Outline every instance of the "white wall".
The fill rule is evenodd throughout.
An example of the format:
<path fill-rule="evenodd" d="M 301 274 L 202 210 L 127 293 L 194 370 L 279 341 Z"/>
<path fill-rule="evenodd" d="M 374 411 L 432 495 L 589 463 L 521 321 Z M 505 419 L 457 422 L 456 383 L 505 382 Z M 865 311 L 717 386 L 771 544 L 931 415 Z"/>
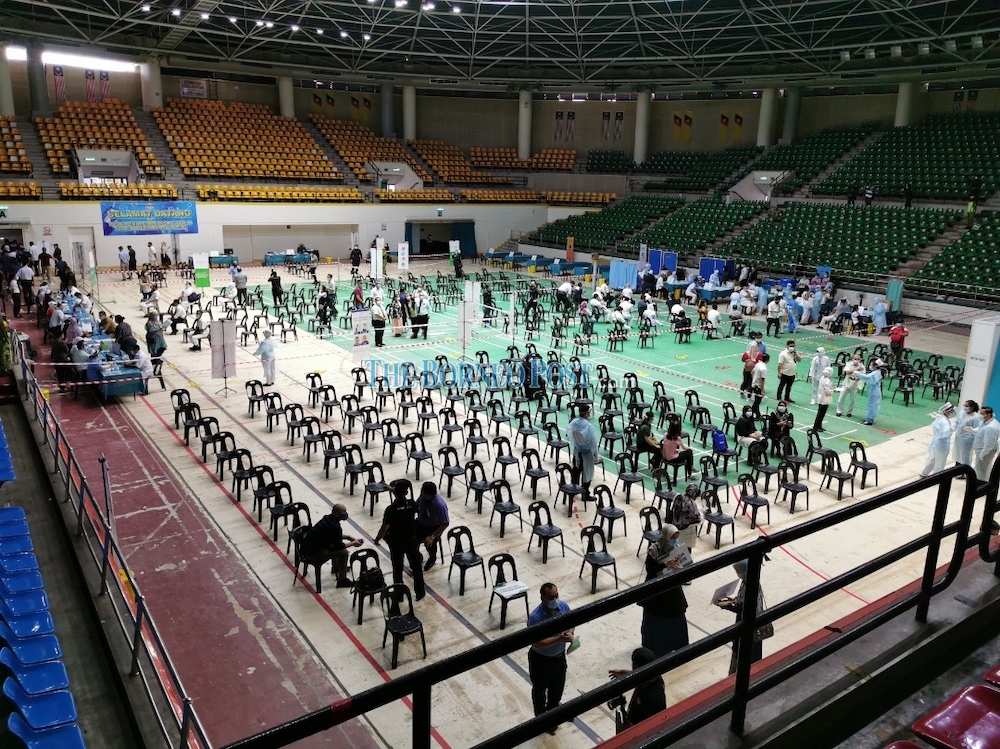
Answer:
<path fill-rule="evenodd" d="M 403 241 L 406 221 L 438 220 L 437 208 L 443 209 L 443 218 L 452 221 L 474 220 L 480 253 L 507 240 L 512 231 L 529 231 L 548 221 L 548 208 L 543 204 L 483 206 L 466 204 L 422 205 L 330 205 L 197 203 L 199 233 L 176 235 L 181 257 L 197 252 L 221 253 L 230 239 L 242 241 L 252 255 L 241 259 L 260 259 L 265 249 L 283 250 L 302 241 L 320 251 L 321 256 L 347 259 L 350 231 L 359 231 L 361 244 L 364 248 L 378 235 L 384 236 L 392 247 Z M 145 262 L 145 244 L 151 240 L 156 248 L 164 239 L 172 246 L 169 236 L 103 236 L 99 201 L 75 202 L 54 202 L 8 203 L 7 222 L 31 224 L 24 231 L 24 241 L 45 241 L 51 247 L 54 241 L 67 251 L 70 247 L 70 227 L 94 226 L 98 266 L 117 268 L 117 246 L 131 244 L 138 252 L 139 263 Z M 245 239 L 231 227 L 254 227 Z"/>

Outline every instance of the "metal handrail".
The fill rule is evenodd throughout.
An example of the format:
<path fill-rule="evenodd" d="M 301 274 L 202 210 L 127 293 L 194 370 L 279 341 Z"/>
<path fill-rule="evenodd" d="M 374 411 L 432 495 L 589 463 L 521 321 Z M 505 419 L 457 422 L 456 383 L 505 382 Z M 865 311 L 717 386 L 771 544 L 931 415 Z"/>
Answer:
<path fill-rule="evenodd" d="M 656 737 L 651 746 L 666 746 L 730 712 L 730 729 L 739 736 L 743 732 L 748 701 L 913 607 L 918 621 L 926 622 L 931 598 L 946 589 L 959 573 L 966 549 L 977 546 L 982 560 L 994 563 L 993 575 L 1000 576 L 1000 555 L 989 551 L 989 526 L 996 509 L 1000 467 L 997 462 L 988 483 L 980 486 L 970 466 L 957 466 L 884 493 L 706 559 L 673 574 L 612 595 L 541 624 L 532 626 L 342 700 L 323 708 L 229 745 L 224 749 L 277 749 L 400 699 L 413 696 L 412 748 L 430 749 L 432 689 L 437 684 L 508 655 L 545 638 L 605 616 L 743 560 L 749 562 L 743 606 L 738 622 L 657 660 L 625 678 L 605 684 L 477 745 L 477 749 L 501 749 L 522 743 L 607 701 L 650 679 L 735 640 L 739 641 L 734 691 L 717 704 L 686 719 Z M 936 486 L 938 491 L 929 532 L 760 613 L 756 611 L 762 563 L 767 552 L 866 514 Z M 927 549 L 920 588 L 835 638 L 751 681 L 752 644 L 755 630 L 801 609 L 922 549 Z M 954 478 L 966 478 L 960 519 L 947 525 L 945 519 Z M 944 576 L 936 580 L 937 558 L 943 538 L 955 535 L 955 545 Z M 986 496 L 978 533 L 971 533 L 976 498 Z"/>
<path fill-rule="evenodd" d="M 76 535 L 83 537 L 100 576 L 99 596 L 108 595 L 123 641 L 130 651 L 129 677 L 139 677 L 157 722 L 157 726 L 167 745 L 196 749 L 211 749 L 211 743 L 186 691 L 132 573 L 123 552 L 110 528 L 101 504 L 94 495 L 69 441 L 34 375 L 19 338 L 13 331 L 10 338 L 15 360 L 19 364 L 30 407 L 30 413 L 41 424 L 43 444 L 47 446 L 54 461 L 53 471 L 62 475 L 67 502 L 72 503 L 77 519 Z"/>

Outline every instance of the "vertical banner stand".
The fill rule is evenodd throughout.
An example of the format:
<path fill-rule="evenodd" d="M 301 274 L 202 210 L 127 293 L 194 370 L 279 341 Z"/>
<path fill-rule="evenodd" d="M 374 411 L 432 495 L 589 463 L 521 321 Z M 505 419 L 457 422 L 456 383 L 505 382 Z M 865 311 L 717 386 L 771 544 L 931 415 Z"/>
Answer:
<path fill-rule="evenodd" d="M 236 376 L 236 320 L 219 320 L 210 322 L 210 338 L 212 342 L 211 349 L 211 373 L 212 379 L 224 379 L 224 387 L 215 393 L 222 394 L 227 398 L 229 393 L 236 394 L 238 391 L 228 386 L 228 378 Z"/>

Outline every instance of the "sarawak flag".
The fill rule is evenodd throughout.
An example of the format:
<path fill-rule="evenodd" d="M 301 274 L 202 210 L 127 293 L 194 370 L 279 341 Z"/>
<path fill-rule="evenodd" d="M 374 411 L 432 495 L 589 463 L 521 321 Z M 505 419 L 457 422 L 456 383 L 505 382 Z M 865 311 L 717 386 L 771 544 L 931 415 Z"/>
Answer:
<path fill-rule="evenodd" d="M 720 113 L 720 117 L 718 137 L 720 142 L 726 142 L 728 138 L 730 123 L 729 113 L 724 111 Z"/>
<path fill-rule="evenodd" d="M 312 99 L 313 97 L 313 103 L 316 108 L 322 108 L 323 103 L 323 99 L 321 95 L 317 93 L 314 93 Z"/>
<path fill-rule="evenodd" d="M 331 110 L 331 114 L 335 109 L 335 97 L 329 94 L 325 95 L 326 106 Z"/>
<path fill-rule="evenodd" d="M 66 90 L 66 86 L 64 74 L 64 70 L 62 66 L 53 66 L 53 75 L 57 102 L 65 102 L 67 98 Z"/>
<path fill-rule="evenodd" d="M 565 112 L 560 110 L 555 112 L 554 141 L 557 142 L 563 140 L 564 130 Z"/>
<path fill-rule="evenodd" d="M 602 113 L 602 122 L 601 137 L 602 141 L 608 141 L 610 137 L 611 123 L 611 111 L 606 111 Z"/>
<path fill-rule="evenodd" d="M 684 121 L 682 138 L 685 142 L 689 142 L 691 138 L 693 126 L 693 111 L 684 111 Z"/>
<path fill-rule="evenodd" d="M 740 111 L 734 113 L 732 128 L 732 138 L 733 142 L 740 142 L 742 138 L 742 132 L 744 113 Z"/>
<path fill-rule="evenodd" d="M 566 140 L 571 141 L 575 139 L 575 111 L 567 111 L 566 136 Z"/>
<path fill-rule="evenodd" d="M 363 109 L 362 116 L 364 124 L 370 124 L 372 119 L 372 104 L 371 100 L 367 97 L 363 97 Z"/>
<path fill-rule="evenodd" d="M 622 139 L 624 118 L 624 111 L 615 111 L 614 139 L 618 141 Z"/>
<path fill-rule="evenodd" d="M 676 143 L 681 140 L 682 132 L 683 119 L 681 114 L 675 113 L 673 116 L 673 139 Z"/>
<path fill-rule="evenodd" d="M 96 76 L 94 71 L 89 69 L 85 71 L 85 85 L 87 100 L 89 102 L 96 102 L 97 100 Z"/>
<path fill-rule="evenodd" d="M 352 120 L 357 121 L 359 118 L 360 110 L 359 112 L 360 104 L 360 100 L 352 95 L 351 100 L 351 116 Z"/>

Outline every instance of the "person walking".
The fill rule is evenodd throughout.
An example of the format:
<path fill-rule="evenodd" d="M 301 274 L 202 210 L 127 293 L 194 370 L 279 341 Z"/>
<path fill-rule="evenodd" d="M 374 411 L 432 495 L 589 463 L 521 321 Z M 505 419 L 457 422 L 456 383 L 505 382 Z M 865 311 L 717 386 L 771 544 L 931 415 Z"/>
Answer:
<path fill-rule="evenodd" d="M 567 671 L 566 650 L 568 646 L 574 639 L 574 631 L 570 629 L 556 634 L 533 643 L 528 653 L 529 677 L 532 687 L 531 692 L 534 716 L 538 716 L 559 706 L 564 692 Z M 558 587 L 553 582 L 546 582 L 540 588 L 540 604 L 529 614 L 528 627 L 533 626 L 563 614 L 568 614 L 571 610 L 568 604 L 560 599 Z M 557 732 L 555 727 L 548 731 L 553 735 Z"/>
<path fill-rule="evenodd" d="M 995 417 L 993 407 L 983 406 L 981 410 L 982 418 L 982 423 L 975 434 L 972 447 L 972 452 L 974 460 L 973 464 L 979 481 L 988 481 L 993 462 L 996 457 L 1000 438 L 1000 424 Z"/>
<path fill-rule="evenodd" d="M 276 270 L 272 270 L 268 279 L 271 286 L 271 294 L 275 309 L 276 308 L 281 307 L 284 301 L 284 291 L 283 291 L 281 279 Z"/>
<path fill-rule="evenodd" d="M 689 644 L 686 616 L 687 603 L 682 587 L 678 585 L 638 603 L 643 609 L 641 634 L 643 646 L 650 648 L 659 658 Z M 660 539 L 655 543 L 649 545 L 645 562 L 646 574 L 645 582 L 650 582 L 682 568 L 677 562 L 664 559 L 679 545 L 679 530 L 675 525 L 668 523 L 663 526 Z"/>
<path fill-rule="evenodd" d="M 976 432 L 982 423 L 982 418 L 979 412 L 979 406 L 977 402 L 971 399 L 966 401 L 958 412 L 955 422 L 955 434 L 953 456 L 957 465 L 972 465 L 972 448 Z M 959 476 L 958 480 L 963 480 L 965 476 Z"/>
<path fill-rule="evenodd" d="M 779 354 L 778 365 L 779 383 L 776 394 L 776 398 L 791 403 L 795 402 L 791 397 L 791 389 L 796 377 L 797 365 L 803 357 L 796 350 L 795 340 L 789 340 L 784 350 Z"/>
<path fill-rule="evenodd" d="M 955 408 L 952 403 L 946 402 L 939 410 L 932 424 L 932 437 L 927 449 L 927 459 L 923 468 L 920 473 L 920 477 L 927 477 L 943 470 L 946 466 L 949 450 L 951 446 L 952 437 L 955 431 L 953 420 L 956 413 Z"/>
<path fill-rule="evenodd" d="M 873 335 L 878 336 L 887 328 L 887 322 L 888 306 L 884 300 L 880 297 L 876 297 L 872 311 L 872 319 L 874 326 Z"/>
<path fill-rule="evenodd" d="M 422 600 L 426 594 L 423 575 L 422 560 L 417 539 L 417 503 L 410 498 L 408 481 L 397 481 L 392 484 L 393 500 L 384 512 L 382 525 L 373 542 L 378 545 L 384 537 L 389 546 L 394 584 L 403 584 L 403 564 L 404 556 L 409 564 L 413 579 L 413 585 L 416 602 Z"/>
<path fill-rule="evenodd" d="M 857 394 L 861 386 L 861 381 L 853 377 L 854 374 L 864 371 L 865 367 L 860 353 L 855 353 L 852 358 L 844 364 L 844 378 L 838 399 L 836 416 L 841 417 L 846 410 L 847 417 L 851 417 L 856 401 Z"/>
<path fill-rule="evenodd" d="M 416 537 L 419 543 L 423 544 L 427 550 L 428 557 L 423 567 L 423 571 L 428 571 L 435 565 L 438 540 L 447 529 L 450 523 L 449 511 L 445 500 L 438 492 L 437 485 L 432 482 L 424 482 L 417 502 Z"/>
<path fill-rule="evenodd" d="M 237 301 L 240 306 L 246 306 L 248 303 L 248 279 L 247 275 L 239 265 L 232 277 L 237 289 Z"/>
<path fill-rule="evenodd" d="M 816 395 L 817 411 L 813 426 L 814 431 L 821 433 L 825 431 L 823 427 L 823 421 L 833 399 L 834 387 L 832 383 L 832 367 L 826 366 L 820 375 Z"/>
<path fill-rule="evenodd" d="M 882 399 L 881 383 L 883 376 L 883 369 L 884 363 L 882 359 L 876 359 L 872 364 L 868 372 L 857 372 L 852 376 L 856 379 L 862 381 L 867 385 L 867 403 L 865 425 L 872 425 L 880 410 Z"/>
<path fill-rule="evenodd" d="M 589 421 L 592 407 L 588 404 L 582 404 L 579 409 L 579 415 L 570 422 L 568 430 L 573 458 L 572 474 L 574 483 L 583 487 L 583 502 L 590 501 L 590 486 L 594 475 L 595 459 L 598 449 L 598 441 L 595 429 Z"/>
<path fill-rule="evenodd" d="M 20 318 L 21 306 L 21 287 L 16 277 L 10 280 L 8 287 L 12 301 L 13 311 L 14 318 Z"/>
<path fill-rule="evenodd" d="M 276 377 L 276 355 L 277 341 L 273 338 L 271 330 L 266 329 L 262 331 L 262 339 L 252 355 L 260 357 L 263 370 L 264 386 L 274 386 Z"/>

